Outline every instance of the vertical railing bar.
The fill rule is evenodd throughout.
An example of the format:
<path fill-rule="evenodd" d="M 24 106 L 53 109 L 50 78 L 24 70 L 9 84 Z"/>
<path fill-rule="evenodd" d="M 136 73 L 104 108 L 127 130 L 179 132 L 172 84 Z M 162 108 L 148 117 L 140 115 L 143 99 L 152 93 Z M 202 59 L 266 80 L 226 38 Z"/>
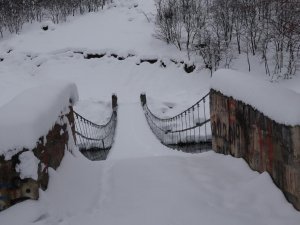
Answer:
<path fill-rule="evenodd" d="M 187 113 L 185 111 L 185 130 L 187 127 L 187 115 L 186 117 Z M 185 134 L 186 132 L 186 143 L 188 143 L 188 130 L 186 130 Z"/>
<path fill-rule="evenodd" d="M 185 129 L 183 127 L 183 115 L 181 115 L 181 123 L 182 127 L 181 125 L 181 130 Z M 182 138 L 181 142 L 184 143 L 184 133 L 180 131 L 181 135 L 182 133 Z"/>
<path fill-rule="evenodd" d="M 197 105 L 198 117 L 198 123 L 201 123 L 200 114 L 200 104 Z M 201 126 L 199 126 L 199 144 L 201 144 Z"/>
<path fill-rule="evenodd" d="M 206 121 L 206 111 L 205 102 L 205 98 L 203 99 L 204 111 L 204 121 Z M 207 142 L 207 123 L 205 123 L 205 142 Z"/>
<path fill-rule="evenodd" d="M 192 127 L 191 124 L 191 110 L 187 111 L 189 112 L 189 128 Z M 190 138 L 189 143 L 191 142 L 192 131 L 190 128 L 189 132 L 190 130 L 190 133 L 189 140 Z"/>
<path fill-rule="evenodd" d="M 194 112 L 195 114 L 195 109 L 193 106 L 193 117 L 192 121 L 193 119 L 193 125 L 192 123 L 193 127 L 195 123 L 195 117 Z M 196 129 L 193 129 L 194 139 L 194 143 L 196 143 Z"/>

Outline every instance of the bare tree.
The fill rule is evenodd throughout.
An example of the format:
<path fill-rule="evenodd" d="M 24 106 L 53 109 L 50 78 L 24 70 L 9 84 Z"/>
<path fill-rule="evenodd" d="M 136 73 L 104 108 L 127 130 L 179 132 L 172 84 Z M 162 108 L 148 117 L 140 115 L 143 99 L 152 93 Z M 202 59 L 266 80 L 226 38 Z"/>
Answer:
<path fill-rule="evenodd" d="M 54 23 L 64 22 L 69 15 L 74 15 L 78 13 L 82 14 L 86 12 L 96 11 L 103 7 L 109 1 L 105 0 L 0 0 L 0 34 L 2 38 L 4 30 L 6 30 L 12 33 L 17 33 L 21 30 L 24 23 L 29 22 L 37 21 L 41 22 L 45 18 L 51 18 Z"/>
<path fill-rule="evenodd" d="M 182 29 L 183 27 L 180 18 L 179 5 L 177 0 L 159 0 L 156 5 L 158 13 L 157 14 L 156 19 L 156 23 L 155 21 L 157 27 L 155 36 L 159 39 L 166 41 L 169 45 L 171 43 L 181 50 L 183 48 L 181 47 Z"/>

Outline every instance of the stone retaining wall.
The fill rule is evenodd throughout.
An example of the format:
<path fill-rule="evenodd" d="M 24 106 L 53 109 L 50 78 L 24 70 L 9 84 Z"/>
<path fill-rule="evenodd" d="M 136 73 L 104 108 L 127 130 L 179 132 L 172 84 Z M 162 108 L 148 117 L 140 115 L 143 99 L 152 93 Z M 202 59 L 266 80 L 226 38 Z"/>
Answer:
<path fill-rule="evenodd" d="M 37 142 L 36 148 L 32 149 L 24 149 L 12 157 L 11 160 L 5 160 L 4 156 L 0 156 L 0 211 L 14 204 L 27 199 L 33 199 L 35 200 L 39 198 L 39 187 L 43 190 L 47 189 L 49 179 L 48 170 L 49 167 L 54 169 L 58 168 L 64 156 L 64 152 L 67 147 L 70 136 L 68 126 L 71 125 L 71 131 L 74 139 L 74 120 L 73 109 L 71 106 L 68 114 L 60 116 L 54 126 L 45 137 L 41 137 Z M 34 180 L 31 178 L 21 179 L 19 174 L 16 170 L 16 166 L 20 163 L 19 156 L 26 151 L 32 151 L 39 160 L 38 171 L 38 179 Z"/>
<path fill-rule="evenodd" d="M 288 201 L 292 203 L 296 209 L 300 210 L 300 126 L 293 127 L 279 124 L 255 109 L 251 106 L 230 97 L 225 96 L 219 92 L 212 90 L 210 92 L 210 105 L 211 115 L 212 133 L 213 141 L 212 139 L 213 150 L 219 153 L 225 154 L 229 154 L 235 157 L 240 157 L 244 158 L 252 169 L 261 172 L 267 171 L 271 176 L 275 184 L 282 190 Z"/>

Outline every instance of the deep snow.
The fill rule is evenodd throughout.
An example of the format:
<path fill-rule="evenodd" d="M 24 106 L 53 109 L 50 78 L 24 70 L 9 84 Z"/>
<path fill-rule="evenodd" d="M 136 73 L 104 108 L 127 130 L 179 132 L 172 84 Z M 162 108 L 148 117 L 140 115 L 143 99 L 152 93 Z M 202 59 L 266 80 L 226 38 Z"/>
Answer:
<path fill-rule="evenodd" d="M 60 82 L 58 83 L 47 84 L 33 88 L 28 89 L 15 97 L 8 103 L 0 107 L 0 154 L 5 155 L 8 160 L 12 155 L 9 150 L 16 153 L 24 148 L 32 149 L 35 147 L 38 140 L 41 136 L 45 136 L 54 125 L 62 113 L 68 111 L 70 105 L 75 104 L 78 100 L 78 94 L 76 85 L 73 83 Z"/>
<path fill-rule="evenodd" d="M 284 224 L 295 225 L 299 224 L 300 216 L 285 199 L 280 190 L 275 187 L 267 173 L 260 174 L 251 170 L 243 160 L 210 152 L 193 155 L 186 154 L 178 155 L 152 156 L 137 158 L 129 158 L 121 160 L 109 160 L 104 162 L 94 163 L 87 161 L 78 151 L 74 151 L 75 157 L 68 152 L 63 160 L 62 165 L 56 172 L 51 170 L 51 180 L 49 188 L 46 192 L 41 192 L 40 200 L 36 202 L 32 201 L 23 202 L 0 213 L 0 225 L 20 224 L 24 225 L 35 224 L 41 225 L 56 224 L 62 225 L 103 224 L 111 225 L 126 224 L 130 225 L 177 224 L 239 225 L 268 224 L 280 225 Z"/>
<path fill-rule="evenodd" d="M 76 85 L 73 83 L 60 82 L 58 83 L 47 84 L 28 89 L 15 97 L 8 103 L 0 107 L 0 154 L 5 156 L 8 159 L 14 154 L 23 149 L 23 148 L 32 149 L 36 146 L 38 140 L 41 136 L 45 136 L 54 125 L 62 113 L 68 111 L 70 105 L 75 104 L 78 100 L 78 94 Z M 8 151 L 12 151 L 14 153 L 9 153 Z"/>
<path fill-rule="evenodd" d="M 279 123 L 294 126 L 300 125 L 300 94 L 276 84 L 269 83 L 257 78 L 254 78 L 248 74 L 243 73 L 227 69 L 221 69 L 214 73 L 211 82 L 211 87 L 215 90 L 219 91 L 223 94 L 232 97 L 237 100 L 243 101 L 245 103 L 250 105 Z"/>
<path fill-rule="evenodd" d="M 29 31 L 0 42 L 1 55 L 4 59 L 0 64 L 0 106 L 10 102 L 16 95 L 29 88 L 52 82 L 75 82 L 78 88 L 80 99 L 75 108 L 80 113 L 97 123 L 104 123 L 110 115 L 111 93 L 117 93 L 119 108 L 115 142 L 106 162 L 89 162 L 75 148 L 72 156 L 68 151 L 57 171 L 50 170 L 51 174 L 49 189 L 40 193 L 40 201 L 27 201 L 14 206 L 0 213 L 0 225 L 7 225 L 47 225 L 86 224 L 123 225 L 148 224 L 154 225 L 181 224 L 231 224 L 299 225 L 300 215 L 285 199 L 283 195 L 275 186 L 268 175 L 251 171 L 243 160 L 221 155 L 211 152 L 195 155 L 191 155 L 171 150 L 161 145 L 148 127 L 139 102 L 139 94 L 146 91 L 151 110 L 161 116 L 174 115 L 193 104 L 209 91 L 210 75 L 208 71 L 195 71 L 189 75 L 185 73 L 182 65 L 170 62 L 170 58 L 185 59 L 184 53 L 180 53 L 173 47 L 153 38 L 154 2 L 149 0 L 117 0 L 114 7 L 102 11 L 71 19 L 68 23 L 55 25 L 54 29 L 46 32 L 42 31 L 38 25 Z M 119 60 L 108 54 L 101 58 L 85 59 L 81 52 L 109 52 L 125 56 L 129 53 L 135 55 L 124 60 Z M 152 64 L 146 62 L 139 65 L 140 59 L 146 57 L 156 57 L 167 62 L 167 68 L 161 67 L 159 62 Z M 151 18 L 150 24 L 144 14 Z M 137 2 L 139 7 L 132 7 Z M 292 89 L 298 90 L 295 84 Z M 292 85 L 285 83 L 288 88 Z"/>

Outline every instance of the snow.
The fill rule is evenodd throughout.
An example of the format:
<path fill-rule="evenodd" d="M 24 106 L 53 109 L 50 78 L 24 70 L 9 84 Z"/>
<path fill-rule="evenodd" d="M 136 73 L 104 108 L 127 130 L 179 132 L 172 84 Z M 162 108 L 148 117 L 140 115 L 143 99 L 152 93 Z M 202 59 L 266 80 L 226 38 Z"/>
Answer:
<path fill-rule="evenodd" d="M 128 1 L 116 0 L 117 7 L 112 7 L 107 10 L 101 11 L 98 13 L 90 13 L 80 17 L 73 19 L 68 23 L 56 25 L 55 30 L 45 31 L 39 28 L 28 33 L 24 33 L 3 41 L 2 46 L 6 49 L 11 48 L 18 52 L 33 52 L 46 53 L 51 51 L 73 47 L 94 49 L 103 46 L 108 49 L 117 49 L 121 51 L 135 50 L 136 54 L 146 54 L 155 55 L 160 54 L 165 55 L 165 53 L 170 56 L 174 53 L 179 54 L 174 46 L 168 46 L 163 42 L 153 38 L 154 28 L 153 23 L 149 23 L 145 15 L 154 22 L 154 5 L 152 1 L 146 2 L 141 0 L 138 7 L 132 7 Z"/>
<path fill-rule="evenodd" d="M 41 28 L 42 29 L 46 31 L 50 31 L 48 30 L 52 31 L 55 30 L 55 24 L 51 21 L 48 20 L 43 22 L 42 21 Z"/>
<path fill-rule="evenodd" d="M 176 155 L 152 156 L 138 158 L 129 158 L 121 160 L 109 160 L 104 162 L 94 163 L 87 160 L 75 149 L 73 157 L 68 151 L 57 171 L 50 170 L 51 179 L 48 190 L 40 193 L 40 200 L 35 202 L 27 201 L 12 207 L 0 213 L 0 225 L 20 224 L 25 225 L 33 224 L 44 225 L 51 224 L 68 225 L 97 224 L 112 225 L 119 224 L 138 225 L 143 224 L 147 225 L 160 224 L 185 224 L 224 225 L 255 224 L 260 225 L 269 224 L 280 225 L 284 224 L 299 225 L 300 215 L 285 199 L 280 190 L 275 186 L 267 173 L 260 174 L 249 169 L 244 160 L 222 155 L 212 152 L 193 155 L 186 154 Z M 148 145 L 154 144 L 148 141 Z"/>
<path fill-rule="evenodd" d="M 20 173 L 20 177 L 21 179 L 30 178 L 37 180 L 38 178 L 38 169 L 39 159 L 37 159 L 34 155 L 32 151 L 28 151 L 21 153 L 19 156 L 20 163 L 16 165 L 16 172 Z"/>
<path fill-rule="evenodd" d="M 78 99 L 78 95 L 76 85 L 71 83 L 60 82 L 62 83 L 55 83 L 34 87 L 36 88 L 31 88 L 23 92 L 14 98 L 8 103 L 4 105 L 0 108 L 0 155 L 6 155 L 7 160 L 9 158 L 18 151 L 22 150 L 23 148 L 32 149 L 35 147 L 38 140 L 41 136 L 45 136 L 55 123 L 61 113 L 67 111 L 70 104 L 70 99 L 74 104 Z M 17 150 L 12 153 L 7 152 L 10 150 Z"/>
<path fill-rule="evenodd" d="M 211 82 L 211 88 L 220 92 L 225 95 L 241 101 L 252 106 L 272 119 L 279 123 L 293 126 L 300 125 L 300 94 L 276 84 L 265 81 L 243 73 L 232 70 L 224 69 L 220 69 L 214 73 Z"/>
<path fill-rule="evenodd" d="M 106 10 L 70 19 L 67 23 L 55 25 L 55 30 L 43 31 L 40 26 L 0 42 L 1 55 L 4 59 L 0 64 L 0 106 L 7 104 L 24 90 L 55 83 L 75 83 L 81 98 L 74 107 L 76 111 L 94 122 L 101 124 L 107 121 L 111 113 L 111 94 L 116 93 L 118 97 L 118 118 L 115 141 L 107 160 L 103 162 L 92 162 L 83 157 L 70 140 L 67 151 L 60 167 L 55 171 L 49 168 L 50 178 L 48 190 L 40 192 L 40 200 L 22 202 L 0 213 L 0 225 L 82 225 L 105 224 L 103 225 L 168 224 L 202 224 L 212 225 L 216 224 L 299 225 L 300 215 L 285 199 L 282 193 L 273 183 L 266 173 L 260 174 L 251 170 L 243 160 L 210 152 L 191 155 L 169 149 L 161 144 L 152 133 L 144 117 L 139 98 L 141 92 L 146 92 L 149 106 L 156 115 L 167 117 L 182 112 L 208 93 L 210 86 L 210 71 L 196 70 L 189 74 L 185 73 L 181 63 L 175 64 L 172 60 L 189 62 L 183 52 L 177 52 L 174 46 L 168 45 L 154 38 L 154 2 L 149 0 L 115 0 L 114 6 Z M 107 54 L 101 58 L 87 59 L 83 58 L 89 53 Z M 138 63 L 144 58 L 158 58 L 158 63 Z M 125 57 L 133 55 L 123 60 L 115 59 L 111 54 Z M 165 61 L 166 69 L 160 66 L 159 60 Z M 149 23 L 144 13 L 151 19 Z"/>
<path fill-rule="evenodd" d="M 149 128 L 147 122 L 143 113 L 142 107 L 138 104 L 124 104 L 120 103 L 118 109 L 118 122 L 116 131 L 115 142 L 111 150 L 108 160 L 118 160 L 132 158 L 141 158 L 149 156 L 159 156 L 171 154 L 173 155 L 176 154 L 183 155 L 184 153 L 173 151 L 168 148 L 164 146 L 158 141 Z"/>

